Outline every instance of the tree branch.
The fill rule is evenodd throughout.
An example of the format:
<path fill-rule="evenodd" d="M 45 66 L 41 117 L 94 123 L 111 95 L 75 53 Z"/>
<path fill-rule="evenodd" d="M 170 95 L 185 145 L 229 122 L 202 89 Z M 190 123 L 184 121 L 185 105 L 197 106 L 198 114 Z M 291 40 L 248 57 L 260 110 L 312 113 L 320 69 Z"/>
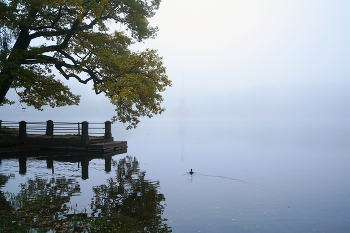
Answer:
<path fill-rule="evenodd" d="M 32 34 L 29 35 L 30 39 L 34 39 L 40 37 L 46 37 L 57 36 L 61 36 L 65 34 L 67 34 L 67 30 L 63 30 L 63 29 L 56 28 L 49 26 L 42 26 L 41 29 L 54 29 L 57 31 L 42 31 L 36 32 Z"/>

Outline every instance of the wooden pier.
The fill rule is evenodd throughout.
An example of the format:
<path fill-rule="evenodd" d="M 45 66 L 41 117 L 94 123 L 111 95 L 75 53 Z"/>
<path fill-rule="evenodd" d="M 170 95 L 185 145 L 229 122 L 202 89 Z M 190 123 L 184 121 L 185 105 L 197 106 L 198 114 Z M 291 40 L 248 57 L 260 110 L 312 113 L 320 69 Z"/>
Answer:
<path fill-rule="evenodd" d="M 50 120 L 46 122 L 17 122 L 1 121 L 0 119 L 0 135 L 3 141 L 11 138 L 15 140 L 18 145 L 16 148 L 29 149 L 33 149 L 49 151 L 68 151 L 94 153 L 102 154 L 126 151 L 127 147 L 127 141 L 114 141 L 111 132 L 111 122 L 107 121 L 103 123 L 89 123 L 85 121 L 80 123 L 54 122 Z M 0 150 L 4 148 L 8 143 L 0 141 Z"/>

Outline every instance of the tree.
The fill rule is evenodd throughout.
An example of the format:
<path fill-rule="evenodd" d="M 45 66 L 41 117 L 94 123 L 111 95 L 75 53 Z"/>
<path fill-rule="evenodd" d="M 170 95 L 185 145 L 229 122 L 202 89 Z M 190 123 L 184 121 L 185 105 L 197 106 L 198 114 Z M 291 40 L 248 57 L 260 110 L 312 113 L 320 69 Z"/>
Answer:
<path fill-rule="evenodd" d="M 151 117 L 164 111 L 160 104 L 163 100 L 161 94 L 167 86 L 171 86 L 171 82 L 166 75 L 166 71 L 161 59 L 155 50 L 147 49 L 141 52 L 131 50 L 131 45 L 154 37 L 157 31 L 157 27 L 151 27 L 148 21 L 159 7 L 160 0 L 29 0 L 0 0 L 0 28 L 2 32 L 0 36 L 0 104 L 9 103 L 6 95 L 10 88 L 15 89 L 19 98 L 19 102 L 40 110 L 46 105 L 53 107 L 78 104 L 81 96 L 71 93 L 70 88 L 61 82 L 60 77 L 67 80 L 74 79 L 83 84 L 92 83 L 95 94 L 105 94 L 116 108 L 116 115 L 111 120 L 126 123 L 128 129 L 136 126 L 141 116 Z"/>

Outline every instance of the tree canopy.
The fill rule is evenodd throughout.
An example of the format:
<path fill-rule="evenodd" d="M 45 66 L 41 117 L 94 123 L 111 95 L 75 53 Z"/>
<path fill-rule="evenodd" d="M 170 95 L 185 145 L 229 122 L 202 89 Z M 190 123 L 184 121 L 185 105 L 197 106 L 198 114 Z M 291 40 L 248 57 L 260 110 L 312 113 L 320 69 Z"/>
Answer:
<path fill-rule="evenodd" d="M 73 93 L 60 79 L 74 79 L 83 84 L 91 83 L 95 94 L 104 94 L 116 108 L 116 115 L 111 119 L 128 124 L 127 128 L 136 127 L 140 117 L 145 116 L 151 117 L 164 111 L 160 104 L 163 100 L 161 93 L 167 86 L 171 86 L 171 82 L 166 75 L 166 70 L 163 65 L 162 58 L 157 55 L 157 51 L 150 49 L 143 51 L 131 51 L 131 45 L 154 37 L 158 29 L 150 26 L 148 21 L 159 7 L 160 0 L 22 0 L 0 0 L 0 104 L 11 103 L 5 96 L 11 88 L 15 89 L 19 98 L 19 102 L 40 110 L 47 105 L 53 107 L 79 104 L 80 96 Z"/>

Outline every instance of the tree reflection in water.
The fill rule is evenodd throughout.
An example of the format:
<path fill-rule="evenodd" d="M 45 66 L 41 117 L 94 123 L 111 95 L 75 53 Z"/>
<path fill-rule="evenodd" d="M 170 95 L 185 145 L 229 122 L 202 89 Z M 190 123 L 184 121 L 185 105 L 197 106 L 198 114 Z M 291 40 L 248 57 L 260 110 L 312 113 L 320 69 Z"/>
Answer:
<path fill-rule="evenodd" d="M 76 195 L 80 193 L 80 187 L 75 179 L 68 179 L 64 177 L 59 178 L 43 179 L 37 177 L 34 179 L 29 179 L 26 184 L 21 184 L 21 191 L 17 194 L 3 193 L 3 199 L 1 200 L 0 221 L 0 232 L 32 232 L 34 228 L 39 232 L 45 232 L 51 229 L 56 229 L 63 232 L 67 229 L 66 224 L 68 224 L 65 217 L 73 207 L 68 207 L 67 204 L 69 202 L 72 195 Z"/>
<path fill-rule="evenodd" d="M 75 179 L 59 178 L 44 179 L 36 178 L 21 185 L 21 190 L 17 195 L 1 192 L 1 187 L 10 179 L 6 176 L 0 176 L 0 232 L 171 232 L 171 228 L 165 223 L 166 219 L 161 218 L 165 207 L 160 203 L 165 200 L 164 195 L 158 192 L 159 182 L 145 181 L 145 172 L 139 170 L 139 164 L 136 158 L 128 156 L 112 164 L 116 167 L 116 176 L 108 179 L 106 184 L 93 187 L 94 194 L 91 204 L 91 210 L 80 211 L 76 210 L 76 205 L 70 203 L 71 196 L 78 195 L 80 191 L 80 187 Z"/>
<path fill-rule="evenodd" d="M 162 218 L 164 207 L 161 202 L 165 200 L 164 195 L 158 192 L 159 182 L 153 182 L 145 180 L 145 172 L 139 170 L 139 162 L 134 158 L 128 156 L 118 162 L 119 163 L 114 162 L 113 166 L 117 166 L 116 173 L 116 177 L 110 178 L 106 184 L 94 187 L 94 191 L 95 195 L 92 201 L 91 206 L 94 216 L 100 216 L 100 219 L 105 219 L 107 225 L 111 225 L 113 228 L 120 227 L 123 229 L 127 229 L 131 232 L 170 232 L 170 228 L 166 224 Z"/>

